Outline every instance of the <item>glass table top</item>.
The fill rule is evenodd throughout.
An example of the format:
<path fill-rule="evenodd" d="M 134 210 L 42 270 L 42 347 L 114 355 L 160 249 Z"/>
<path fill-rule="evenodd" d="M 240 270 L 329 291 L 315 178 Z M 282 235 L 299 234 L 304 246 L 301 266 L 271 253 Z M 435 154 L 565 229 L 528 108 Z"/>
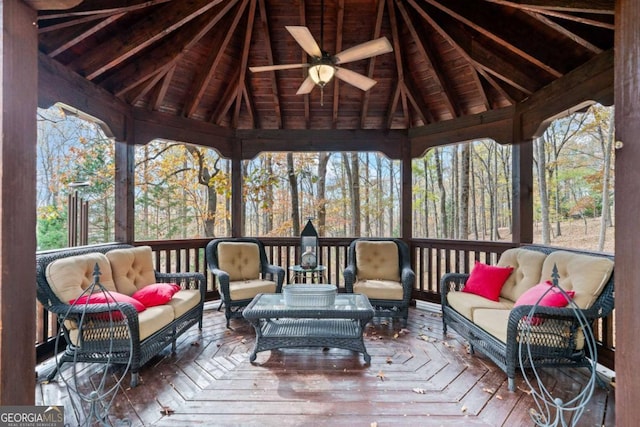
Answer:
<path fill-rule="evenodd" d="M 285 303 L 284 295 L 276 293 L 270 294 L 264 294 L 258 295 L 246 309 L 252 310 L 311 310 L 315 311 L 324 309 L 338 311 L 368 311 L 373 309 L 367 297 L 361 294 L 348 294 L 340 293 L 336 294 L 334 305 L 324 306 L 308 306 L 302 307 L 294 306 L 290 306 Z M 297 285 L 288 285 L 292 287 Z"/>

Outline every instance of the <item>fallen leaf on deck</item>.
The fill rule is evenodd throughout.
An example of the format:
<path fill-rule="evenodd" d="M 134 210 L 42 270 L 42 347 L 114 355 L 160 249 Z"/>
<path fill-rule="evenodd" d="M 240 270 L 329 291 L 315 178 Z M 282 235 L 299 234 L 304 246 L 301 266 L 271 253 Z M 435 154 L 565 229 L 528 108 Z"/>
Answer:
<path fill-rule="evenodd" d="M 197 341 L 193 342 L 190 344 L 193 346 L 200 346 L 200 343 Z"/>
<path fill-rule="evenodd" d="M 494 393 L 494 390 L 490 388 L 483 388 L 483 391 L 487 393 L 492 394 Z"/>
<path fill-rule="evenodd" d="M 398 332 L 397 334 L 396 332 L 393 337 L 395 339 L 397 339 L 399 336 Z"/>
<path fill-rule="evenodd" d="M 246 344 L 246 342 L 247 342 L 245 338 L 244 337 L 241 341 L 242 344 Z"/>
<path fill-rule="evenodd" d="M 385 375 L 383 371 L 379 371 L 377 375 L 378 379 L 379 377 L 381 381 L 384 381 L 385 379 Z"/>
<path fill-rule="evenodd" d="M 388 364 L 392 364 L 393 362 L 392 357 L 387 357 L 386 362 Z"/>
<path fill-rule="evenodd" d="M 463 411 L 463 413 L 467 411 L 467 407 L 466 406 L 462 406 L 461 411 L 462 413 Z"/>
<path fill-rule="evenodd" d="M 414 393 L 421 394 L 425 394 L 427 390 L 419 388 L 415 388 L 412 390 Z"/>
<path fill-rule="evenodd" d="M 517 389 L 527 394 L 531 394 L 532 393 L 531 390 L 526 390 L 518 386 Z"/>
<path fill-rule="evenodd" d="M 503 397 L 500 395 L 496 395 L 495 397 L 500 400 L 503 400 Z"/>
<path fill-rule="evenodd" d="M 376 427 L 378 426 L 377 422 L 372 422 L 371 424 L 370 422 L 370 427 Z"/>

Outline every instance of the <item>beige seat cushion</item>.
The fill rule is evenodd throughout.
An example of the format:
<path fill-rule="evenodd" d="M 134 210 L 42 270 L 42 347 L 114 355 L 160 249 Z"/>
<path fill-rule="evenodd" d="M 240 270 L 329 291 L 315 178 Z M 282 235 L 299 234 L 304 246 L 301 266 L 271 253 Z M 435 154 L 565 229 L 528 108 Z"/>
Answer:
<path fill-rule="evenodd" d="M 229 281 L 237 281 L 258 279 L 260 275 L 260 254 L 258 245 L 250 242 L 221 242 L 217 245 L 218 267 L 229 274 Z"/>
<path fill-rule="evenodd" d="M 110 262 L 116 288 L 119 292 L 130 296 L 138 290 L 145 286 L 156 282 L 153 260 L 152 251 L 149 246 L 142 246 L 138 247 L 119 249 L 109 251 L 106 255 Z"/>
<path fill-rule="evenodd" d="M 240 300 L 251 299 L 259 293 L 275 293 L 276 289 L 276 282 L 259 279 L 254 280 L 234 281 L 229 284 L 231 300 Z"/>
<path fill-rule="evenodd" d="M 196 306 L 200 303 L 200 299 L 201 295 L 199 290 L 191 290 L 181 290 L 175 294 L 174 294 L 172 298 L 167 304 L 173 308 L 175 318 L 179 317 L 186 313 L 187 311 Z"/>
<path fill-rule="evenodd" d="M 501 256 L 497 264 L 499 266 L 505 267 L 509 266 L 515 268 L 503 286 L 500 293 L 500 297 L 510 300 L 514 302 L 527 290 L 532 287 L 541 282 L 541 273 L 543 264 L 546 258 L 545 254 L 537 251 L 517 248 L 513 248 L 505 251 Z"/>
<path fill-rule="evenodd" d="M 169 324 L 174 320 L 174 309 L 168 305 L 161 305 L 163 306 L 148 307 L 145 311 L 138 313 L 139 329 L 139 334 L 140 342 Z M 78 332 L 77 325 L 73 325 L 70 329 L 70 340 L 76 345 L 78 345 Z M 109 333 L 105 327 L 105 336 L 108 337 Z"/>
<path fill-rule="evenodd" d="M 357 241 L 355 247 L 357 274 L 358 280 L 382 280 L 400 282 L 399 255 L 398 247 L 395 242 L 391 241 Z"/>
<path fill-rule="evenodd" d="M 403 288 L 400 282 L 396 281 L 382 280 L 374 280 L 358 280 L 353 287 L 355 293 L 360 293 L 366 295 L 369 299 L 390 300 L 403 300 Z"/>
<path fill-rule="evenodd" d="M 101 273 L 99 282 L 109 291 L 115 292 L 117 290 L 112 277 L 112 272 L 109 261 L 105 255 L 101 253 L 89 253 L 91 254 L 80 255 L 63 258 L 53 261 L 48 265 L 45 273 L 48 282 L 52 290 L 61 301 L 67 303 L 72 300 L 78 298 L 83 291 L 93 282 L 94 267 L 97 263 Z"/>
<path fill-rule="evenodd" d="M 610 277 L 614 267 L 614 263 L 611 259 L 583 254 L 578 254 L 565 251 L 556 251 L 548 255 L 544 263 L 541 275 L 543 280 L 552 280 L 551 276 L 554 264 L 557 265 L 559 276 L 560 274 L 558 285 L 566 290 L 572 290 L 576 292 L 573 300 L 578 307 L 583 309 L 588 308 L 592 305 L 600 294 Z"/>
<path fill-rule="evenodd" d="M 466 292 L 452 291 L 447 294 L 447 301 L 449 306 L 468 319 L 473 321 L 473 314 L 476 309 L 481 308 L 485 308 L 509 310 L 513 307 L 513 302 L 507 299 L 503 298 L 496 302 L 480 296 Z"/>
<path fill-rule="evenodd" d="M 474 323 L 478 326 L 504 343 L 507 341 L 507 328 L 510 310 L 492 309 L 476 309 L 474 312 Z M 530 345 L 541 345 L 562 348 L 568 348 L 568 339 L 570 335 L 568 329 L 564 333 L 551 328 L 552 320 L 546 319 L 542 324 L 534 326 L 529 325 L 531 328 L 529 336 Z M 577 338 L 576 349 L 582 349 L 584 345 L 584 336 L 580 330 Z"/>

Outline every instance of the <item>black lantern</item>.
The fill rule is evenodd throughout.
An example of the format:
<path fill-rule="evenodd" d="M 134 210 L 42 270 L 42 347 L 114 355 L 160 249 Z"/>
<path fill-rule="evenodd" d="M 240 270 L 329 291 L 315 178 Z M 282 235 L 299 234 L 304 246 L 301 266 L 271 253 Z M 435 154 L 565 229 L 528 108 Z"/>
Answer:
<path fill-rule="evenodd" d="M 315 269 L 318 265 L 318 254 L 319 250 L 318 243 L 318 234 L 311 221 L 309 218 L 301 234 L 301 244 L 300 249 L 301 257 L 300 266 L 304 269 Z"/>

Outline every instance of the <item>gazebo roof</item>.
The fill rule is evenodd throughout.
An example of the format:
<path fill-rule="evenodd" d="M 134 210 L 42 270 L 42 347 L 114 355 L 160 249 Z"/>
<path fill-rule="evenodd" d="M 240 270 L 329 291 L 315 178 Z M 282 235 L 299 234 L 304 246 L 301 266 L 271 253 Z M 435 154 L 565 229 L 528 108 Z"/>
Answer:
<path fill-rule="evenodd" d="M 221 0 L 85 0 L 69 10 L 41 10 L 38 16 L 40 52 L 134 107 L 200 121 L 232 129 L 411 129 L 512 106 L 614 46 L 614 1 L 502 0 L 465 1 L 461 0 L 324 0 L 324 26 L 321 30 L 321 1 Z M 315 87 L 309 95 L 295 95 L 306 76 L 306 68 L 252 73 L 250 66 L 304 63 L 310 60 L 284 26 L 305 24 L 323 49 L 332 54 L 381 36 L 389 38 L 394 52 L 349 63 L 343 66 L 378 81 L 367 93 L 335 79 L 324 88 L 322 104 L 320 87 Z"/>

